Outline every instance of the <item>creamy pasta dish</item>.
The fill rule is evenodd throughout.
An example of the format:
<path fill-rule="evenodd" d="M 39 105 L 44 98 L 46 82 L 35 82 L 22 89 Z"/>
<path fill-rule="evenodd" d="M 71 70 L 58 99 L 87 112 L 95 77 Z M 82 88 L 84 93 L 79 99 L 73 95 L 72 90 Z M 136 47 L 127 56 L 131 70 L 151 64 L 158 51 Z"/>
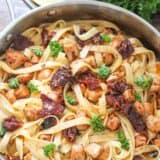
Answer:
<path fill-rule="evenodd" d="M 156 58 L 154 52 L 144 47 L 142 43 L 137 39 L 126 34 L 111 22 L 98 20 L 90 20 L 68 21 L 60 20 L 53 23 L 46 23 L 39 26 L 30 28 L 20 34 L 15 35 L 11 45 L 0 58 L 0 153 L 8 160 L 159 160 L 160 156 L 160 63 Z"/>

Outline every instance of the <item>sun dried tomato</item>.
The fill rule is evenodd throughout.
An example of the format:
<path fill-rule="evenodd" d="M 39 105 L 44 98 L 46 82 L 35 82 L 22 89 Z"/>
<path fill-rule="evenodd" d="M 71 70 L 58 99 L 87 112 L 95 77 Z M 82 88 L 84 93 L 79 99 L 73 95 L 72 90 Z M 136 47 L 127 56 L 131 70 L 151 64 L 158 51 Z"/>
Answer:
<path fill-rule="evenodd" d="M 81 73 L 83 74 L 79 75 L 77 79 L 78 79 L 78 83 L 83 84 L 89 89 L 91 90 L 95 90 L 99 88 L 100 88 L 99 79 L 97 79 L 97 77 L 92 74 L 93 73 L 87 72 L 85 73 Z"/>
<path fill-rule="evenodd" d="M 76 37 L 78 44 L 82 47 L 89 44 L 102 44 L 103 42 L 103 41 L 99 33 L 97 33 L 97 34 L 90 38 L 90 39 L 83 41 L 81 40 L 77 37 Z M 80 31 L 82 32 L 84 30 Z M 83 33 L 84 33 L 85 32 L 83 32 Z"/>
<path fill-rule="evenodd" d="M 47 116 L 48 115 L 54 115 L 60 117 L 61 117 L 62 113 L 63 115 L 64 109 L 65 109 L 63 105 L 59 103 L 54 101 L 46 95 L 45 94 L 41 94 L 41 97 L 40 97 L 42 101 L 43 105 L 43 107 L 40 111 L 40 116 L 43 117 Z"/>
<path fill-rule="evenodd" d="M 24 49 L 29 47 L 30 46 L 34 45 L 34 43 L 26 37 L 22 35 L 18 34 L 16 34 L 13 39 L 13 41 L 11 47 L 17 50 L 24 50 Z"/>
<path fill-rule="evenodd" d="M 71 82 L 70 83 L 74 82 L 74 79 L 72 75 L 71 68 L 69 67 L 63 67 L 59 69 L 58 69 L 54 75 L 53 76 L 51 80 L 51 83 L 50 84 L 52 89 L 55 89 L 57 87 L 64 87 L 67 82 Z"/>
<path fill-rule="evenodd" d="M 133 160 L 144 160 L 141 156 L 137 155 L 135 156 L 134 156 Z"/>
<path fill-rule="evenodd" d="M 4 119 L 3 123 L 3 127 L 8 131 L 14 131 L 22 126 L 22 123 L 18 120 L 17 120 L 15 116 L 10 116 L 12 117 L 9 117 L 5 119 Z"/>
<path fill-rule="evenodd" d="M 41 125 L 43 129 L 46 129 L 56 125 L 57 123 L 57 122 L 56 118 L 52 117 L 49 117 L 45 119 Z"/>
<path fill-rule="evenodd" d="M 121 54 L 123 58 L 128 58 L 134 51 L 134 49 L 131 43 L 128 39 L 125 39 L 125 40 L 121 42 L 120 46 L 118 48 L 119 53 Z"/>
<path fill-rule="evenodd" d="M 124 91 L 128 89 L 132 89 L 133 88 L 132 85 L 122 81 L 112 81 L 114 82 L 110 82 L 106 85 L 109 87 L 107 88 L 111 90 L 112 94 L 123 94 Z"/>
<path fill-rule="evenodd" d="M 54 32 L 48 32 L 48 30 L 47 30 L 44 28 L 43 28 L 41 33 L 42 43 L 42 44 L 45 48 L 51 40 L 52 38 L 56 33 Z"/>
<path fill-rule="evenodd" d="M 72 128 L 68 128 L 62 131 L 64 132 L 62 133 L 65 138 L 70 142 L 74 142 L 76 139 L 77 134 L 78 136 L 78 131 L 76 127 L 70 127 Z"/>
<path fill-rule="evenodd" d="M 7 160 L 19 160 L 21 159 L 17 156 L 8 156 L 7 154 L 6 159 Z"/>

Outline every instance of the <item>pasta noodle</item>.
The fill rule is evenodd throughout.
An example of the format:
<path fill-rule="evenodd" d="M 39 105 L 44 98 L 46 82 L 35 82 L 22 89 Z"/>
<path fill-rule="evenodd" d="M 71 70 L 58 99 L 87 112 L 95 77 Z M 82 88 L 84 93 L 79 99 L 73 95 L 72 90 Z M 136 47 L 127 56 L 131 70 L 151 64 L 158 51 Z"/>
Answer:
<path fill-rule="evenodd" d="M 22 39 L 21 44 L 17 45 L 16 38 L 0 59 L 0 153 L 4 155 L 6 159 L 19 160 L 91 160 L 95 159 L 100 160 L 139 160 L 143 159 L 156 160 L 160 159 L 160 80 L 159 63 L 155 56 L 154 52 L 144 47 L 142 43 L 136 38 L 125 34 L 114 24 L 108 21 L 96 20 L 85 20 L 69 21 L 59 20 L 55 22 L 43 24 L 37 27 L 30 28 L 19 35 Z"/>

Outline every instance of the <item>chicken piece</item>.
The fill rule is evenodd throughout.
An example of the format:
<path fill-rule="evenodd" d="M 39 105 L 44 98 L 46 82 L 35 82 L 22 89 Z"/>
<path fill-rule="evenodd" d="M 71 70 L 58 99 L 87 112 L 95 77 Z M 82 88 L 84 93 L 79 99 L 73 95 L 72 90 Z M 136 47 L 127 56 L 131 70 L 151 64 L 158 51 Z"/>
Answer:
<path fill-rule="evenodd" d="M 37 79 L 38 77 L 39 80 L 43 80 L 49 78 L 49 77 L 52 73 L 53 72 L 49 69 L 44 69 L 42 70 L 38 73 Z"/>
<path fill-rule="evenodd" d="M 27 62 L 24 63 L 24 66 L 25 68 L 30 67 L 33 65 L 32 63 L 27 61 Z"/>
<path fill-rule="evenodd" d="M 91 90 L 87 88 L 85 91 L 84 96 L 88 98 L 89 100 L 93 102 L 97 102 L 98 100 L 102 94 L 102 90 L 101 89 Z"/>
<path fill-rule="evenodd" d="M 101 146 L 95 143 L 93 143 L 89 144 L 89 145 L 85 147 L 85 151 L 87 155 L 91 156 L 92 158 L 96 158 L 100 155 L 102 150 L 101 151 Z"/>
<path fill-rule="evenodd" d="M 112 64 L 114 60 L 114 58 L 112 54 L 108 53 L 103 53 L 102 55 L 104 63 L 108 66 Z"/>
<path fill-rule="evenodd" d="M 34 121 L 40 118 L 39 111 L 40 113 L 40 109 L 39 109 L 35 107 L 28 107 L 24 108 L 24 114 L 27 120 L 30 121 Z"/>
<path fill-rule="evenodd" d="M 138 133 L 135 137 L 135 146 L 137 147 L 144 146 L 147 142 L 147 137 L 144 135 L 139 133 L 139 135 Z"/>
<path fill-rule="evenodd" d="M 109 147 L 104 147 L 102 151 L 102 152 L 98 158 L 98 160 L 108 160 L 109 155 L 110 151 Z"/>
<path fill-rule="evenodd" d="M 132 89 L 129 89 L 125 90 L 125 92 L 123 94 L 125 98 L 128 102 L 133 102 L 135 99 L 135 95 L 134 97 L 133 90 Z"/>
<path fill-rule="evenodd" d="M 22 83 L 17 90 L 16 88 L 14 95 L 15 95 L 17 99 L 26 98 L 28 98 L 30 95 L 29 89 L 24 85 Z"/>
<path fill-rule="evenodd" d="M 31 153 L 28 153 L 25 155 L 23 160 L 32 160 L 32 158 Z"/>
<path fill-rule="evenodd" d="M 23 74 L 18 76 L 18 81 L 21 83 L 27 83 L 33 78 L 33 74 L 29 73 L 25 74 Z"/>
<path fill-rule="evenodd" d="M 77 144 L 73 145 L 71 151 L 70 160 L 85 160 L 85 153 L 82 145 L 75 145 Z"/>
<path fill-rule="evenodd" d="M 120 119 L 119 119 L 117 115 L 116 117 L 116 115 L 112 113 L 111 116 L 110 114 L 108 118 L 105 126 L 109 129 L 113 131 L 118 129 L 120 126 Z"/>
<path fill-rule="evenodd" d="M 28 59 L 28 58 L 21 53 L 21 52 L 10 49 L 9 48 L 6 52 L 6 61 L 9 66 L 14 69 L 19 67 L 23 65 Z"/>
<path fill-rule="evenodd" d="M 111 47 L 115 48 L 119 47 L 121 43 L 124 39 L 124 37 L 120 35 L 118 35 L 114 37 L 110 45 L 111 45 Z"/>
<path fill-rule="evenodd" d="M 135 107 L 137 112 L 141 115 L 144 115 L 145 110 L 144 112 L 144 106 L 141 104 L 143 103 L 141 103 L 137 101 L 136 101 L 134 105 L 134 107 Z"/>
<path fill-rule="evenodd" d="M 72 42 L 74 43 L 64 44 L 64 52 L 66 53 L 67 57 L 69 60 L 69 61 L 73 61 L 79 54 L 79 51 L 78 46 L 76 42 Z"/>
<path fill-rule="evenodd" d="M 144 108 L 145 114 L 146 116 L 153 115 L 154 111 L 154 107 L 152 103 L 146 102 L 144 104 Z"/>
<path fill-rule="evenodd" d="M 33 64 L 37 64 L 38 63 L 40 58 L 38 58 L 40 57 L 34 54 L 31 59 L 30 62 Z"/>
<path fill-rule="evenodd" d="M 151 86 L 149 91 L 152 92 L 157 92 L 157 94 L 160 90 L 160 79 L 155 77 L 153 80 L 153 82 Z"/>
<path fill-rule="evenodd" d="M 157 138 L 153 140 L 153 144 L 160 148 L 160 138 Z"/>
<path fill-rule="evenodd" d="M 150 131 L 158 133 L 159 131 L 160 133 L 160 118 L 152 115 L 151 115 L 147 117 L 147 124 L 146 122 L 147 126 L 147 127 Z"/>
<path fill-rule="evenodd" d="M 14 94 L 14 90 L 12 89 L 10 90 L 6 93 L 6 95 L 7 99 L 11 102 L 9 103 L 14 103 L 16 100 L 16 98 Z"/>

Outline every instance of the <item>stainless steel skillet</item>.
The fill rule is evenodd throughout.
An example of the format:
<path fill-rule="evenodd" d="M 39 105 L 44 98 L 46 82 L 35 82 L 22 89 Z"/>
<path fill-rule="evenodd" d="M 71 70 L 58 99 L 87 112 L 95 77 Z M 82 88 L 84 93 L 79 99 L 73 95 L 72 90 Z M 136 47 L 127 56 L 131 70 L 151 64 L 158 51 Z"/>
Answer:
<path fill-rule="evenodd" d="M 155 50 L 155 51 L 160 52 L 160 33 L 151 25 L 141 18 L 134 14 L 126 10 L 116 6 L 110 4 L 89 0 L 65 0 L 67 1 L 63 2 L 51 4 L 35 9 L 14 21 L 3 30 L 0 34 L 0 53 L 1 53 L 8 47 L 11 42 L 13 34 L 15 33 L 19 33 L 32 26 L 36 26 L 43 22 L 54 21 L 58 19 L 72 20 L 85 19 L 102 19 L 111 21 L 115 23 L 120 26 L 123 31 L 124 29 L 127 33 L 128 32 L 134 36 L 139 38 L 144 41 L 146 41 L 148 46 L 145 47 L 150 47 Z"/>

